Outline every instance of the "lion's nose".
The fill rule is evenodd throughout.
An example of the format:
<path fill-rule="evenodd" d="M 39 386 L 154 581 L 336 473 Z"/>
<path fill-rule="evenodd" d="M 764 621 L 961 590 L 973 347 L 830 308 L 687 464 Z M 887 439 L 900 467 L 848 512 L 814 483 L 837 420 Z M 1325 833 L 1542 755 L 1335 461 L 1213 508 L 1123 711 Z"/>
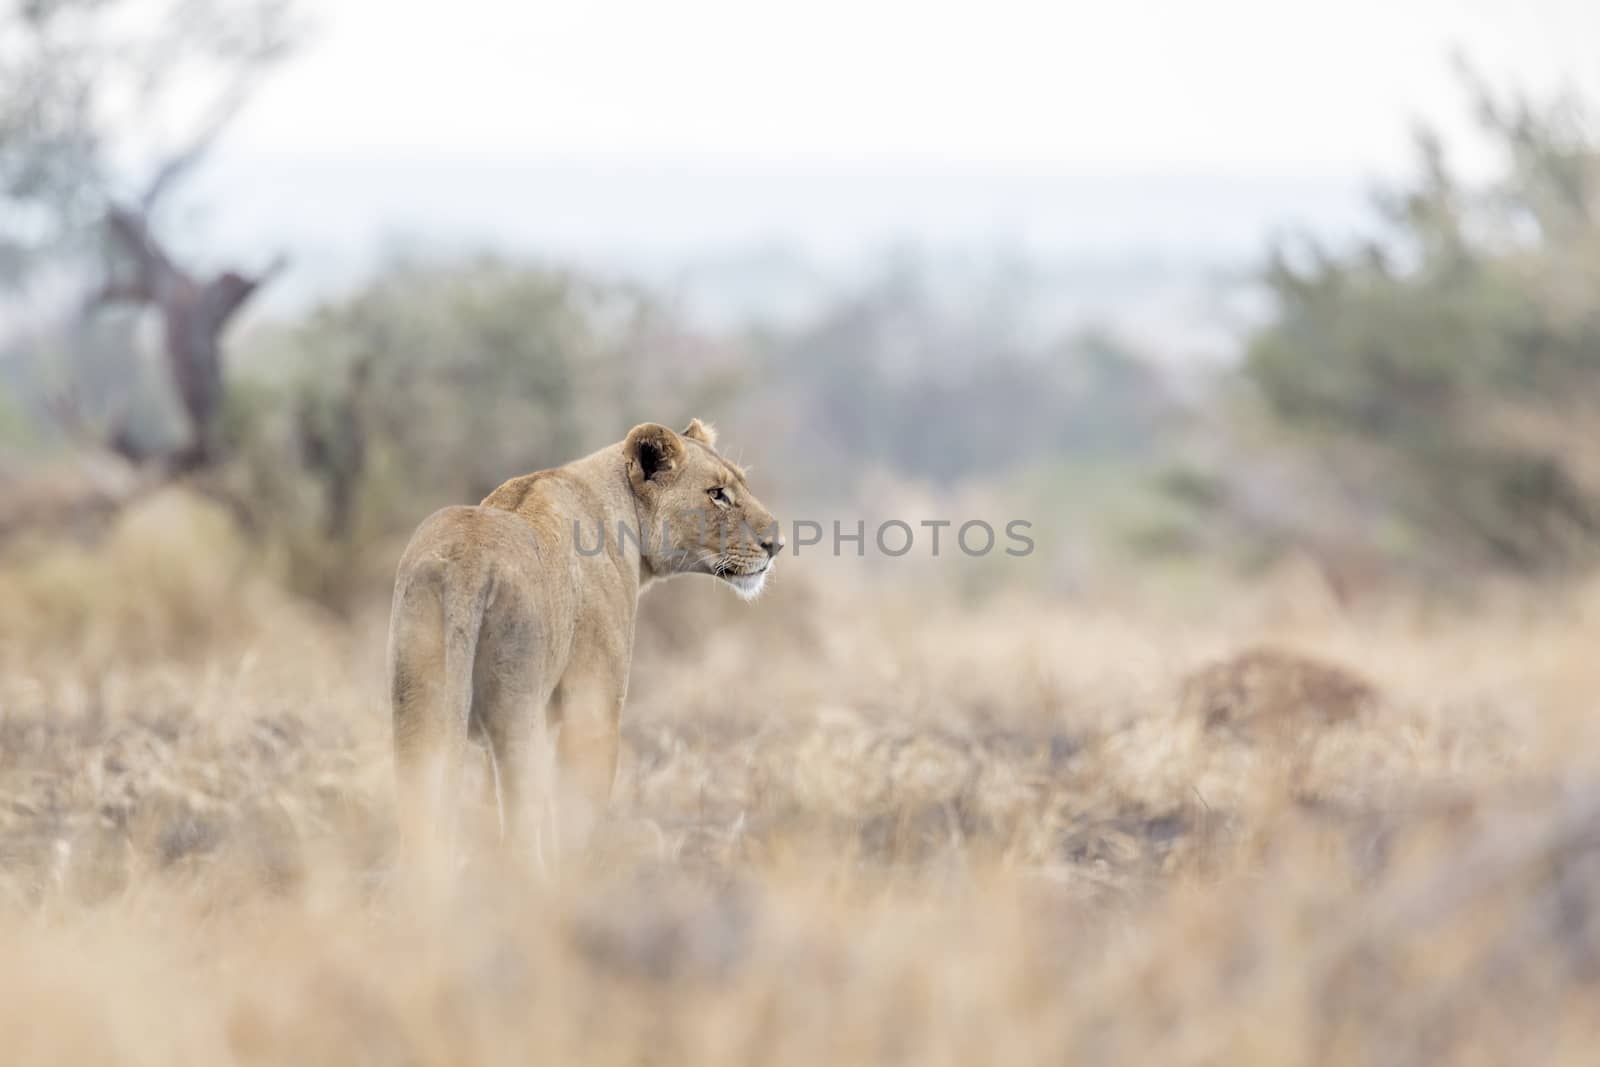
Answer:
<path fill-rule="evenodd" d="M 769 557 L 774 557 L 785 547 L 786 541 L 780 533 L 775 532 L 762 537 L 760 542 L 761 546 L 766 552 Z"/>

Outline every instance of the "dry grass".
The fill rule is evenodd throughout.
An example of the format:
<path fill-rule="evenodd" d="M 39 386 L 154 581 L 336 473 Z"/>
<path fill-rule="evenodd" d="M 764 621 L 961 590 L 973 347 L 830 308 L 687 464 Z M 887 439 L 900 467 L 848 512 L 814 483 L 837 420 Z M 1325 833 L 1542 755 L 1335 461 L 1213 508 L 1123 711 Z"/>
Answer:
<path fill-rule="evenodd" d="M 796 567 L 770 598 L 749 609 L 705 584 L 679 583 L 647 597 L 615 817 L 587 865 L 554 886 L 484 869 L 447 902 L 419 903 L 389 878 L 391 790 L 381 668 L 384 605 L 342 624 L 295 603 L 186 501 L 154 499 L 98 553 L 52 550 L 0 569 L 0 1026 L 7 1064 L 124 1063 L 468 1064 L 1485 1063 L 1591 1063 L 1600 1022 L 1600 773 L 1593 699 L 1600 681 L 1595 592 L 1576 589 L 1545 605 L 1507 597 L 1473 614 L 1433 615 L 1411 605 L 1336 619 L 1277 588 L 1240 590 L 1206 605 L 1059 604 L 1018 596 L 971 609 L 887 589 L 833 588 Z M 1246 660 L 1252 673 L 1242 714 L 1297 722 L 1270 737 L 1209 728 L 1182 700 L 1214 664 L 1266 638 L 1293 653 Z M 1359 714 L 1295 714 L 1323 682 L 1361 694 Z"/>

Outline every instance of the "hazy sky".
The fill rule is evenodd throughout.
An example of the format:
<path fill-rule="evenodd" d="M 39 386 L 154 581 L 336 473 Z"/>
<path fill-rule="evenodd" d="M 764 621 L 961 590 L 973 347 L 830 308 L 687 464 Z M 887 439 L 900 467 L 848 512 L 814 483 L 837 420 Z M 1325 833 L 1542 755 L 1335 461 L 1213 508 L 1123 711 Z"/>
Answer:
<path fill-rule="evenodd" d="M 932 247 L 1019 247 L 1042 257 L 1099 261 L 1124 256 L 1234 262 L 1259 253 L 1268 234 L 1291 224 L 1347 233 L 1363 218 L 1365 183 L 1408 165 L 1410 123 L 1420 115 L 1460 129 L 1464 102 L 1447 57 L 1458 49 L 1496 80 L 1545 90 L 1565 79 L 1595 87 L 1600 6 L 1596 0 L 1130 0 L 1095 2 L 812 0 L 778 5 L 747 0 L 451 0 L 304 0 L 311 28 L 306 46 L 262 87 L 192 191 L 194 246 L 229 258 L 287 250 L 296 268 L 275 293 L 306 297 L 358 276 L 386 242 L 502 247 L 660 272 L 721 257 L 712 287 L 760 301 L 788 276 L 729 256 L 757 246 L 840 263 L 906 240 Z"/>
<path fill-rule="evenodd" d="M 1561 77 L 1599 75 L 1600 5 L 1588 0 L 1134 0 L 1023 2 L 1019 0 L 814 0 L 781 4 L 737 0 L 569 0 L 565 2 L 333 0 L 306 6 L 314 29 L 310 46 L 259 98 L 232 137 L 233 148 L 253 154 L 348 155 L 375 150 L 491 157 L 599 156 L 857 163 L 890 160 L 1120 171 L 1170 168 L 1325 175 L 1392 168 L 1403 160 L 1408 116 L 1452 114 L 1459 99 L 1445 57 L 1458 47 L 1490 71 L 1541 86 Z"/>

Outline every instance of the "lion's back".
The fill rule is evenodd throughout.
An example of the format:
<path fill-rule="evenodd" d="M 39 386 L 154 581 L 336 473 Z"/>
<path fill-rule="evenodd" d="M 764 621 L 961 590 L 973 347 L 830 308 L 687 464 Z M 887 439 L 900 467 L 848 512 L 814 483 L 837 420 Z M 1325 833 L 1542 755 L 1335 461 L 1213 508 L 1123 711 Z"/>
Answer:
<path fill-rule="evenodd" d="M 440 564 L 450 567 L 472 567 L 499 564 L 535 570 L 541 553 L 533 526 L 517 515 L 491 506 L 452 505 L 439 509 L 420 523 L 401 557 L 399 568 L 401 577 L 414 570 L 433 570 Z"/>

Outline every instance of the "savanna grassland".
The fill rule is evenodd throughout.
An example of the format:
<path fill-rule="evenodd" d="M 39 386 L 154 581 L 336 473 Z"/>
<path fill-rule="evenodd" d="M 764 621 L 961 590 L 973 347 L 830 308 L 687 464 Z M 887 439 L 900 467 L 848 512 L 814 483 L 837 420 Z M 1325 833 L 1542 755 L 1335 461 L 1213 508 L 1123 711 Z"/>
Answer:
<path fill-rule="evenodd" d="M 285 593 L 219 516 L 168 493 L 130 510 L 101 544 L 19 547 L 0 570 L 0 1015 L 6 1065 L 61 1064 L 1390 1064 L 1593 1063 L 1600 1039 L 1599 587 L 1487 592 L 1445 601 L 1379 594 L 1342 609 L 1290 573 L 1247 586 L 1050 598 L 1017 590 L 967 597 L 890 582 L 858 583 L 797 560 L 754 607 L 691 579 L 646 595 L 614 815 L 591 855 L 549 882 L 482 865 L 443 901 L 402 892 L 395 880 L 382 598 L 339 618 Z"/>

